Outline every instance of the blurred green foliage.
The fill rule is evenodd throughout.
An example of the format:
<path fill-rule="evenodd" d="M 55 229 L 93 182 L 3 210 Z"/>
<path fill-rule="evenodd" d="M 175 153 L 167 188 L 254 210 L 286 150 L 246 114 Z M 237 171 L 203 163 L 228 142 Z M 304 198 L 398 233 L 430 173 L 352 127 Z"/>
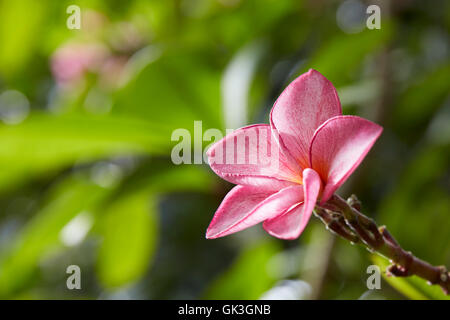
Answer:
<path fill-rule="evenodd" d="M 269 236 L 258 226 L 223 239 L 204 240 L 206 227 L 230 186 L 215 176 L 206 165 L 173 165 L 169 154 L 177 142 L 170 140 L 173 130 L 183 127 L 193 133 L 193 121 L 202 120 L 203 132 L 210 128 L 223 129 L 267 120 L 271 106 L 288 82 L 311 67 L 318 70 L 333 82 L 341 96 L 344 112 L 363 116 L 384 125 L 384 133 L 360 168 L 340 191 L 344 196 L 355 192 L 363 203 L 363 211 L 388 227 L 403 247 L 434 264 L 450 264 L 450 133 L 449 129 L 450 113 L 450 6 L 449 2 L 386 1 L 381 4 L 381 30 L 370 30 L 365 27 L 365 3 L 360 1 L 237 0 L 105 1 L 62 1 L 0 0 L 0 298 L 181 299 L 257 299 L 269 292 L 279 298 L 375 299 L 440 298 L 444 297 L 419 279 L 387 279 L 380 290 L 371 293 L 366 287 L 366 267 L 373 263 L 370 254 L 326 233 L 316 236 L 322 225 L 313 219 L 299 241 L 280 241 Z M 82 272 L 82 290 L 66 289 L 67 265 L 80 265 Z M 81 8 L 81 30 L 68 30 L 66 8 L 74 3 Z M 302 285 L 283 287 L 284 280 L 301 281 Z M 232 117 L 242 123 L 229 122 Z M 233 100 L 239 107 L 226 103 Z"/>
<path fill-rule="evenodd" d="M 407 297 L 411 299 L 418 300 L 426 300 L 430 299 L 445 300 L 449 300 L 450 298 L 446 295 L 443 292 L 439 286 L 432 286 L 422 279 L 416 276 L 414 276 L 403 278 L 397 278 L 388 276 L 384 273 L 383 275 L 387 282 Z M 387 268 L 389 265 L 388 261 L 379 256 L 372 256 L 372 261 L 383 269 Z"/>

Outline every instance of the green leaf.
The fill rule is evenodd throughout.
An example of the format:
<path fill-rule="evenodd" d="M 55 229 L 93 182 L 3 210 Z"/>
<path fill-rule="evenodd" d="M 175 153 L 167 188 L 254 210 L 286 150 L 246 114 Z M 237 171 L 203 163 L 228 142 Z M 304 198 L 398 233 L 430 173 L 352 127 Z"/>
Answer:
<path fill-rule="evenodd" d="M 37 267 L 40 260 L 53 249 L 57 248 L 61 245 L 60 238 L 60 233 L 63 228 L 70 221 L 79 213 L 83 211 L 88 210 L 105 198 L 110 191 L 79 177 L 71 177 L 56 185 L 50 192 L 48 201 L 25 226 L 15 238 L 11 240 L 10 250 L 0 259 L 0 297 L 6 296 L 22 288 L 27 284 Z"/>
<path fill-rule="evenodd" d="M 167 124 L 173 129 L 191 127 L 194 120 L 202 120 L 205 127 L 223 128 L 222 121 L 220 87 L 221 74 L 215 69 L 211 68 L 195 54 L 186 52 L 181 56 L 177 50 L 173 52 L 167 51 L 159 58 L 145 66 L 126 87 L 119 92 L 116 97 L 116 103 L 113 108 L 113 114 L 128 114 L 139 115 L 154 122 Z"/>
<path fill-rule="evenodd" d="M 385 271 L 383 273 L 383 277 L 391 286 L 404 295 L 409 298 L 415 300 L 426 300 L 430 299 L 441 300 L 450 300 L 450 296 L 445 295 L 440 287 L 435 285 L 432 286 L 427 284 L 427 281 L 416 276 L 404 277 L 397 277 L 387 276 Z M 389 262 L 385 259 L 377 255 L 372 255 L 371 257 L 372 261 L 380 267 L 383 271 L 389 266 Z"/>
<path fill-rule="evenodd" d="M 392 116 L 392 123 L 404 133 L 411 141 L 415 142 L 422 132 L 416 129 L 417 134 L 411 134 L 414 129 L 426 124 L 435 113 L 437 109 L 441 107 L 444 100 L 448 95 L 450 88 L 450 64 L 447 63 L 439 66 L 431 71 L 423 75 L 413 82 L 402 94 L 398 100 Z"/>
<path fill-rule="evenodd" d="M 148 192 L 135 193 L 120 198 L 109 206 L 106 210 L 105 214 L 101 216 L 101 222 L 100 233 L 103 238 L 102 244 L 99 252 L 97 268 L 100 280 L 106 287 L 114 288 L 135 281 L 141 277 L 147 269 L 156 246 L 157 233 L 156 212 L 156 201 L 154 196 L 149 196 Z"/>
<path fill-rule="evenodd" d="M 207 290 L 206 297 L 208 299 L 259 299 L 264 292 L 271 288 L 275 280 L 268 271 L 268 262 L 279 250 L 278 246 L 273 242 L 266 242 L 256 246 L 252 246 L 243 250 L 232 265 L 227 271 L 214 281 L 210 288 Z"/>
<path fill-rule="evenodd" d="M 39 30 L 42 24 L 45 12 L 45 1 L 22 0 L 20 1 L 0 1 L 0 41 L 2 49 L 0 51 L 0 71 L 2 75 L 8 77 L 16 73 L 23 68 L 33 54 L 35 46 L 39 43 Z"/>
<path fill-rule="evenodd" d="M 72 164 L 76 161 L 90 161 L 104 157 L 122 154 L 169 154 L 171 129 L 162 125 L 139 119 L 124 116 L 120 117 L 104 116 L 97 117 L 76 115 L 58 116 L 40 113 L 35 113 L 22 123 L 17 125 L 0 125 L 0 140 L 2 144 L 0 151 L 0 180 L 0 190 L 9 187 L 17 182 L 52 170 L 56 170 Z"/>
<path fill-rule="evenodd" d="M 157 228 L 156 196 L 162 193 L 184 190 L 194 190 L 206 192 L 212 189 L 212 175 L 201 167 L 197 166 L 171 166 L 165 162 L 153 161 L 124 182 L 120 188 L 122 193 L 117 194 L 114 201 L 105 208 L 101 208 L 103 212 L 96 216 L 97 220 L 94 230 L 104 239 L 99 252 L 97 268 L 101 282 L 107 287 L 112 288 L 118 287 L 137 280 L 144 274 L 148 267 L 155 250 L 158 235 Z"/>
<path fill-rule="evenodd" d="M 320 48 L 316 52 L 306 66 L 301 69 L 297 76 L 311 68 L 315 69 L 323 74 L 336 86 L 342 85 L 349 76 L 351 72 L 359 67 L 367 55 L 380 49 L 390 38 L 393 30 L 393 25 L 386 21 L 380 30 L 366 30 L 357 34 L 340 34 L 328 41 Z"/>
<path fill-rule="evenodd" d="M 411 156 L 409 161 L 403 160 L 401 173 L 390 193 L 382 199 L 378 209 L 378 216 L 379 222 L 388 226 L 390 231 L 405 249 L 411 248 L 418 257 L 434 263 L 448 264 L 449 260 L 448 250 L 450 221 L 447 216 L 450 211 L 450 200 L 446 186 L 442 182 L 448 171 L 448 159 L 450 152 L 448 146 L 440 146 L 420 145 Z"/>

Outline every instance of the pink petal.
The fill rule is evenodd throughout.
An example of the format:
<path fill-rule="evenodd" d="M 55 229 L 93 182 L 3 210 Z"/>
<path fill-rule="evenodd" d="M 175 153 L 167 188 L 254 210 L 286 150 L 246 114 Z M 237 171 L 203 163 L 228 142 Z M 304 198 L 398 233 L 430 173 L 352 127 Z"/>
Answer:
<path fill-rule="evenodd" d="M 326 183 L 321 202 L 322 203 L 328 200 L 336 190 L 340 187 L 359 165 L 382 132 L 382 127 L 368 120 L 355 116 L 337 116 L 325 122 L 316 132 L 311 142 L 310 151 L 310 163 L 312 168 L 318 172 Z"/>
<path fill-rule="evenodd" d="M 304 193 L 304 202 L 291 208 L 283 214 L 274 218 L 264 221 L 263 227 L 269 234 L 278 238 L 290 240 L 298 238 L 303 231 L 309 221 L 322 185 L 321 180 L 317 172 L 308 168 L 303 171 Z"/>
<path fill-rule="evenodd" d="M 282 93 L 275 103 L 271 113 L 271 125 L 274 130 L 278 131 L 280 138 L 280 145 L 285 147 L 303 168 L 309 167 L 309 163 L 308 154 L 310 142 L 316 129 L 329 118 L 342 114 L 340 102 L 336 91 L 333 85 L 322 75 L 316 70 L 310 69 L 307 73 L 303 74 L 293 81 Z"/>
<path fill-rule="evenodd" d="M 247 186 L 238 186 L 232 189 L 225 198 L 215 214 L 213 219 L 207 230 L 206 238 L 216 238 L 221 237 L 243 230 L 267 219 L 272 218 L 283 213 L 298 202 L 303 200 L 303 193 L 301 185 L 294 185 L 283 189 L 276 193 L 269 195 L 262 193 L 258 188 Z"/>
<path fill-rule="evenodd" d="M 301 181 L 300 174 L 300 169 L 294 160 L 289 161 L 274 139 L 270 126 L 263 124 L 258 124 L 238 129 L 213 145 L 208 151 L 208 157 L 209 165 L 216 174 L 228 181 L 237 184 L 264 187 L 270 190 L 277 190 Z"/>
<path fill-rule="evenodd" d="M 287 240 L 291 240 L 295 239 L 299 236 L 301 232 L 300 227 L 301 219 L 303 212 L 304 207 L 303 203 L 301 203 L 289 209 L 288 211 L 281 215 L 272 219 L 265 220 L 263 224 L 263 228 L 271 235 L 278 238 Z"/>

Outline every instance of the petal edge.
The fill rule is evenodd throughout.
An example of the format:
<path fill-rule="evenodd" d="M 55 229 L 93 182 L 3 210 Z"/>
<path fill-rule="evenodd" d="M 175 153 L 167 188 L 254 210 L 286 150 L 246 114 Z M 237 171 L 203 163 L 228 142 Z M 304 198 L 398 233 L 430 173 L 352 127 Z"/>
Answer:
<path fill-rule="evenodd" d="M 207 152 L 209 165 L 214 172 L 222 178 L 232 183 L 243 185 L 262 187 L 272 190 L 278 190 L 293 184 L 299 179 L 298 169 L 292 167 L 292 162 L 289 161 L 274 139 L 270 126 L 265 124 L 258 124 L 245 127 L 236 130 L 211 146 Z"/>
<path fill-rule="evenodd" d="M 291 240 L 298 238 L 305 228 L 310 218 L 319 194 L 322 184 L 319 175 L 313 170 L 308 168 L 303 171 L 304 189 L 304 202 L 292 207 L 283 214 L 274 218 L 264 221 L 263 227 L 269 234 L 280 239 Z"/>
<path fill-rule="evenodd" d="M 337 116 L 328 120 L 317 129 L 311 141 L 309 153 L 310 162 L 310 166 L 319 173 L 325 184 L 325 188 L 322 195 L 321 203 L 326 202 L 337 189 L 341 186 L 360 164 L 382 132 L 382 127 L 366 119 L 355 116 Z"/>
<path fill-rule="evenodd" d="M 283 189 L 269 196 L 260 202 L 251 210 L 242 214 L 242 211 L 236 220 L 234 216 L 234 223 L 229 223 L 224 227 L 222 224 L 221 228 L 213 228 L 227 214 L 226 210 L 228 205 L 236 205 L 235 199 L 230 199 L 234 202 L 226 204 L 222 203 L 214 216 L 213 220 L 208 228 L 207 234 L 207 238 L 216 238 L 221 237 L 243 230 L 267 219 L 275 217 L 282 214 L 292 206 L 300 202 L 303 197 L 302 186 L 300 185 L 295 185 Z M 239 202 L 237 204 L 239 207 Z"/>
<path fill-rule="evenodd" d="M 272 129 L 278 133 L 280 146 L 289 151 L 303 169 L 308 167 L 309 163 L 308 154 L 310 141 L 313 136 L 316 129 L 324 122 L 328 119 L 342 114 L 341 105 L 336 90 L 329 80 L 316 70 L 310 69 L 308 72 L 301 75 L 287 86 L 276 101 L 272 109 L 270 116 L 270 121 Z"/>

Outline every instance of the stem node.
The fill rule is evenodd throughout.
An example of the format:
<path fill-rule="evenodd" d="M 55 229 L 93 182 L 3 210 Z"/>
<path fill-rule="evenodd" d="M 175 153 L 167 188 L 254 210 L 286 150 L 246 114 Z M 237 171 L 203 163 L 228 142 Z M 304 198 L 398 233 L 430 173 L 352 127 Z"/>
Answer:
<path fill-rule="evenodd" d="M 391 265 L 386 270 L 388 276 L 405 277 L 415 275 L 427 280 L 429 284 L 436 284 L 440 286 L 445 294 L 449 295 L 450 289 L 450 274 L 445 266 L 433 266 L 427 262 L 415 257 L 411 252 L 404 250 L 389 232 L 385 226 L 378 227 L 375 221 L 360 212 L 361 204 L 355 195 L 350 196 L 346 201 L 337 195 L 333 195 L 323 206 L 316 206 L 314 213 L 331 231 L 348 240 L 352 243 L 362 243 L 370 252 L 374 252 L 390 260 Z"/>

